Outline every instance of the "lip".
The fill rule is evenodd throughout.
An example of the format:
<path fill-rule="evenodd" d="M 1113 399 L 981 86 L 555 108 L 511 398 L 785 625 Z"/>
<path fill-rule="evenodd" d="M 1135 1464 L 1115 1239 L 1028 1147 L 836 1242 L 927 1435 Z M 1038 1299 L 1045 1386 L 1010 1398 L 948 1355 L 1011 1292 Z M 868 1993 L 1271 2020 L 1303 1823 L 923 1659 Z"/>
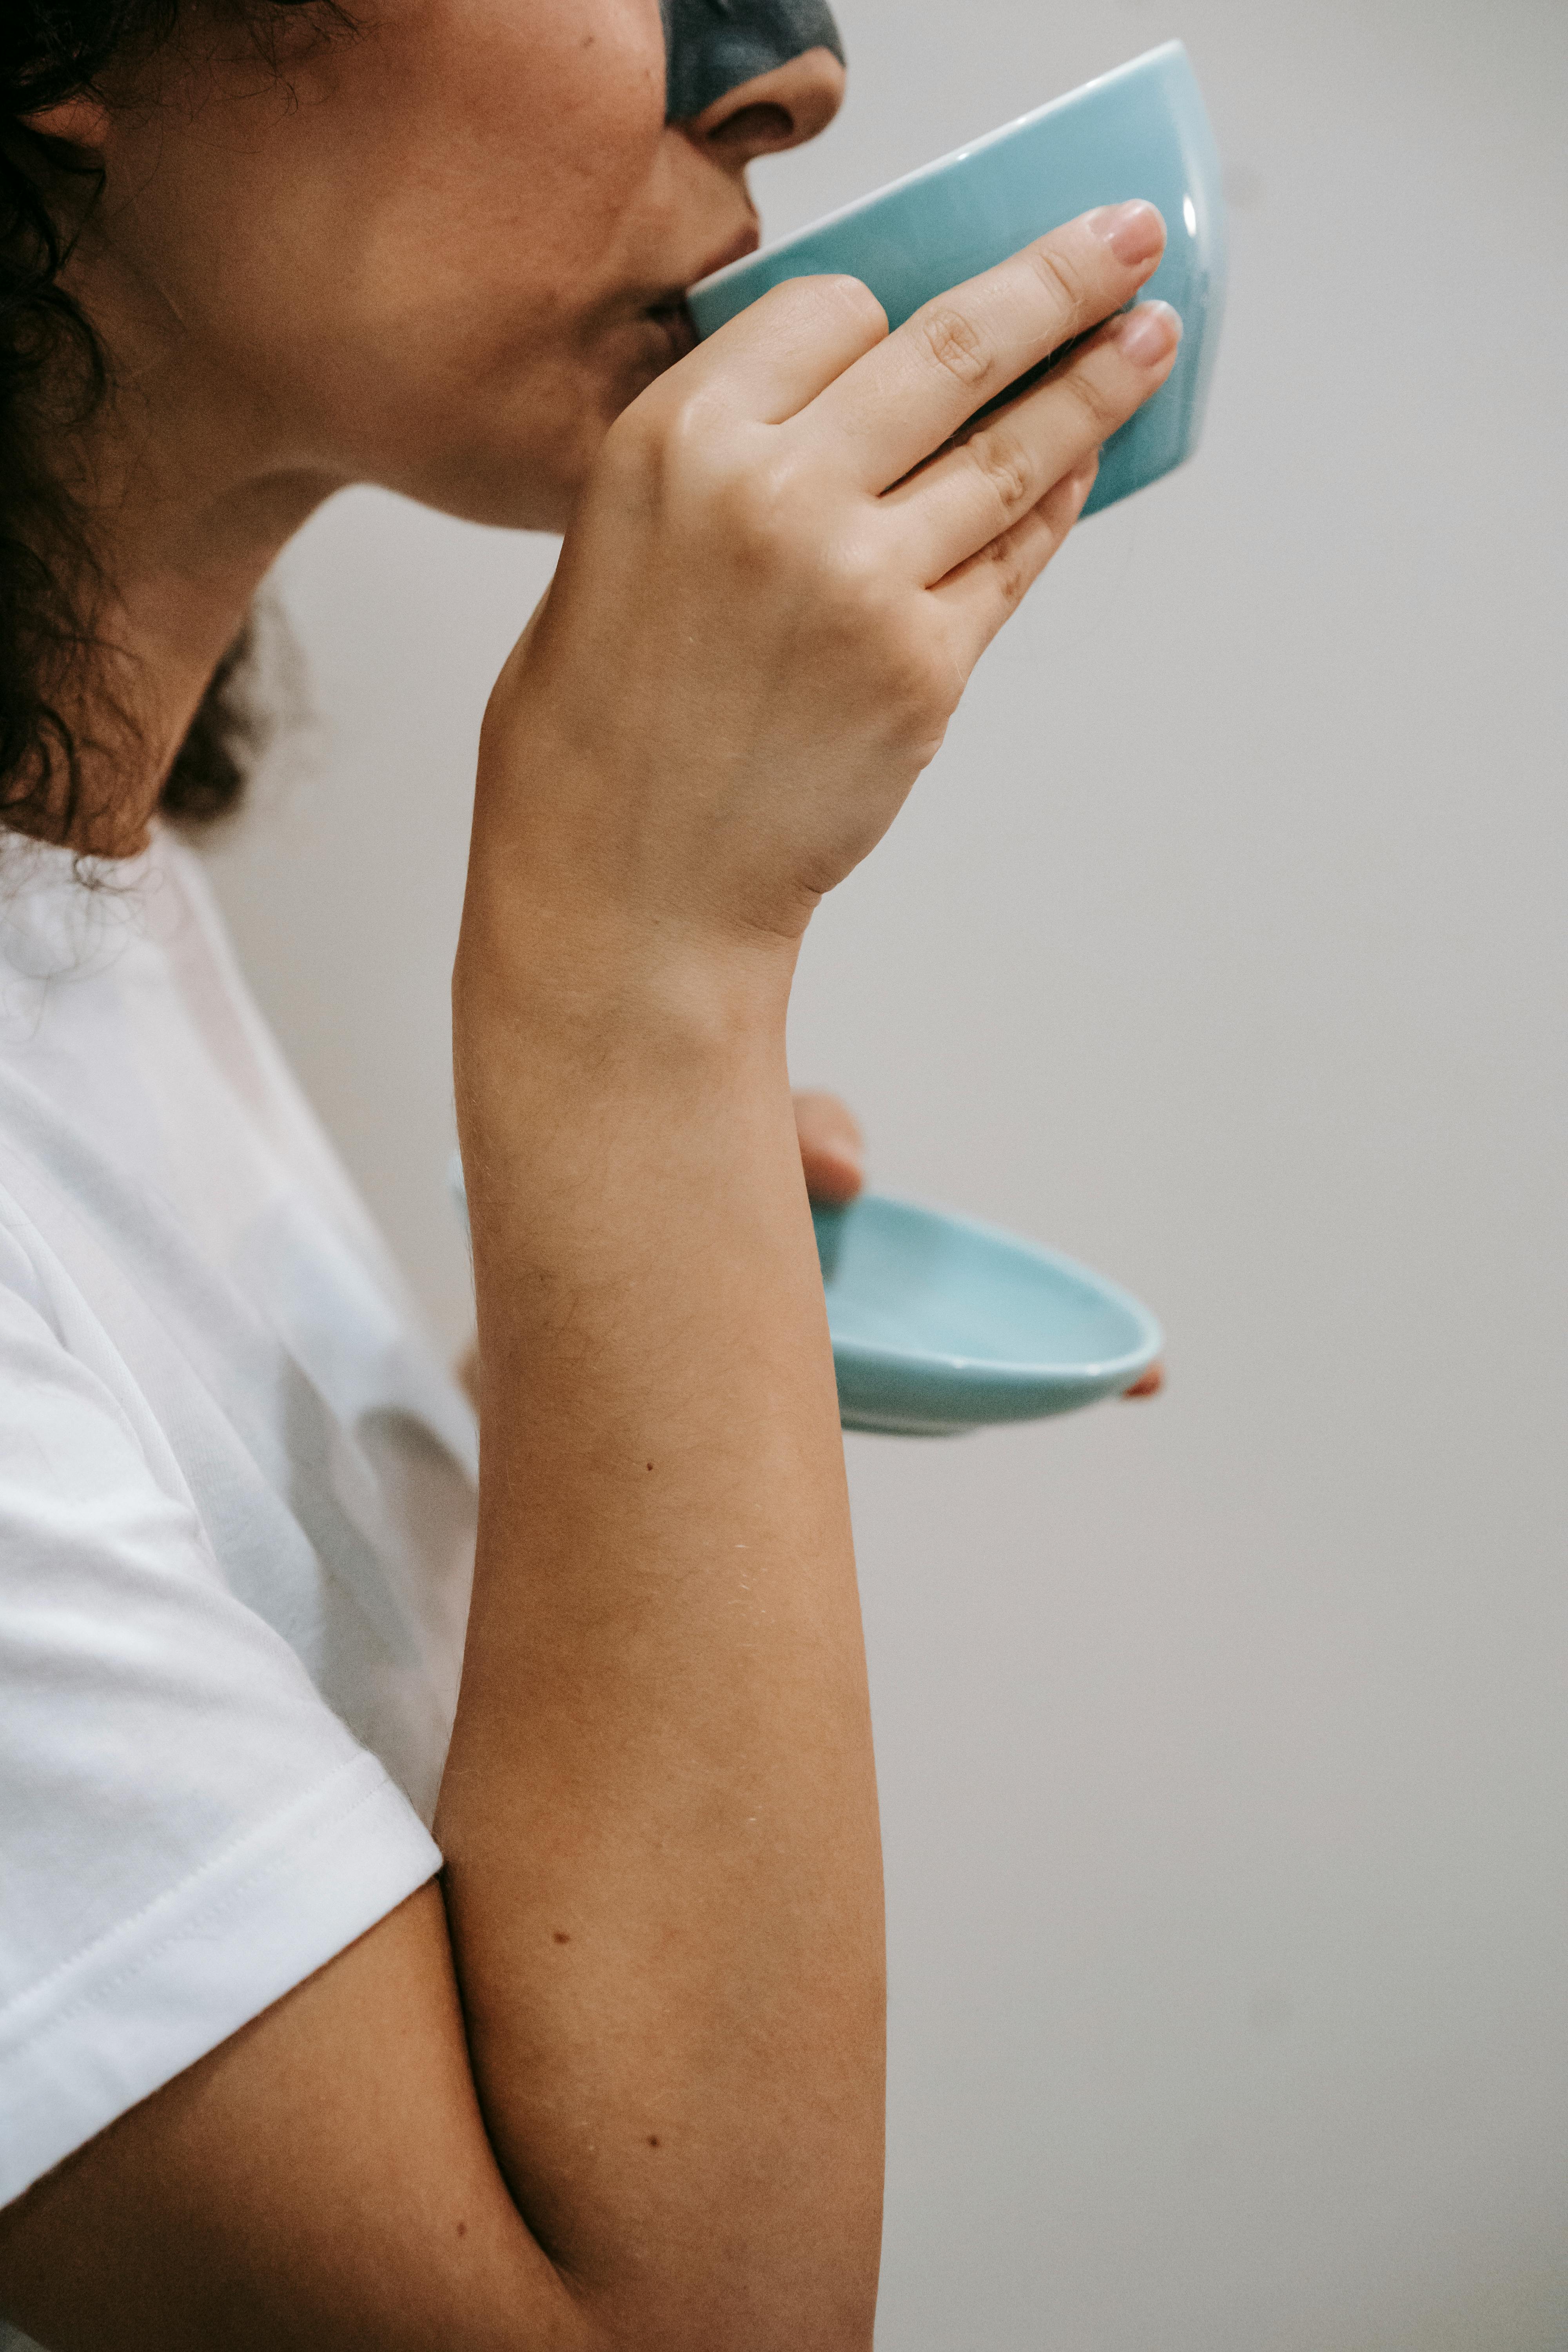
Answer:
<path fill-rule="evenodd" d="M 740 260 L 756 250 L 761 243 L 760 223 L 754 216 L 721 247 L 711 254 L 683 281 L 683 291 L 731 263 Z"/>
<path fill-rule="evenodd" d="M 687 289 L 731 263 L 756 250 L 760 242 L 760 226 L 753 217 L 679 284 L 663 289 L 639 306 L 640 315 L 658 329 L 668 340 L 672 362 L 685 356 L 698 342 L 697 331 L 686 300 Z"/>
<path fill-rule="evenodd" d="M 674 292 L 643 307 L 641 315 L 668 340 L 670 364 L 683 357 L 695 346 L 698 340 L 695 325 L 683 293 Z"/>
<path fill-rule="evenodd" d="M 760 225 L 754 216 L 721 247 L 709 254 L 699 265 L 676 280 L 646 290 L 637 306 L 646 315 L 664 312 L 682 305 L 689 289 L 732 261 L 740 260 L 758 249 L 761 240 Z"/>

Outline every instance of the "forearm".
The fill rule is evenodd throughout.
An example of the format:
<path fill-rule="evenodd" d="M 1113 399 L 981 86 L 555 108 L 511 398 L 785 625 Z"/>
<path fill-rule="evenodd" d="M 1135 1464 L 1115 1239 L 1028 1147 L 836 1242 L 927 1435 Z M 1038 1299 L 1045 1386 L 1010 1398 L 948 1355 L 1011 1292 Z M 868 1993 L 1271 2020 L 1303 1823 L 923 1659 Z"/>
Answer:
<path fill-rule="evenodd" d="M 635 2316 L 637 2342 L 839 2345 L 868 2340 L 880 2226 L 882 1992 L 880 1879 L 868 1704 L 831 1358 L 784 1064 L 780 950 L 759 950 L 752 972 L 686 970 L 669 986 L 553 942 L 547 973 L 517 951 L 504 903 L 471 899 L 458 979 L 459 1089 L 479 1306 L 483 1427 L 479 1559 L 461 1703 L 438 1822 L 470 2047 L 490 2135 L 521 2210 L 547 2249 L 591 2298 Z"/>

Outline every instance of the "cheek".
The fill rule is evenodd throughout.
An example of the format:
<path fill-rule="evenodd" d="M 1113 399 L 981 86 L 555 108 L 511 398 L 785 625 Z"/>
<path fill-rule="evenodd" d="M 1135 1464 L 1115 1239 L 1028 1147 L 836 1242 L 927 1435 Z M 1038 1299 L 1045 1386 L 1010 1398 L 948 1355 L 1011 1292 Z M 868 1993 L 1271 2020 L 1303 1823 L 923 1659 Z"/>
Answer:
<path fill-rule="evenodd" d="M 626 225 L 648 200 L 663 138 L 664 51 L 657 0 L 385 0 L 357 31 L 333 37 L 281 85 L 219 94 L 193 112 L 185 138 L 164 148 L 148 191 L 153 236 L 182 279 L 181 314 L 226 313 L 233 331 L 294 341 L 328 320 L 342 357 L 355 340 L 395 326 L 419 340 L 489 310 L 500 329 L 520 295 L 591 299 L 615 270 Z"/>
<path fill-rule="evenodd" d="M 192 396 L 216 386 L 217 412 L 294 462 L 382 481 L 484 520 L 558 524 L 560 509 L 610 420 L 668 358 L 637 306 L 712 246 L 712 189 L 692 184 L 696 156 L 664 123 L 664 56 L 658 0 L 378 0 L 362 27 L 291 63 L 287 84 L 245 82 L 163 116 L 155 146 L 123 158 L 120 186 L 135 192 L 116 214 L 134 283 L 152 294 L 152 332 Z"/>
<path fill-rule="evenodd" d="M 430 234 L 503 238 L 509 254 L 564 273 L 600 264 L 622 217 L 637 204 L 653 172 L 663 133 L 664 51 L 658 0 L 464 0 L 431 9 L 422 20 L 418 57 L 398 59 L 384 90 L 390 131 L 380 175 L 384 184 L 413 169 L 419 202 L 398 209 L 414 234 L 421 215 Z M 454 264 L 484 267 L 486 256 L 477 247 L 451 255 Z"/>

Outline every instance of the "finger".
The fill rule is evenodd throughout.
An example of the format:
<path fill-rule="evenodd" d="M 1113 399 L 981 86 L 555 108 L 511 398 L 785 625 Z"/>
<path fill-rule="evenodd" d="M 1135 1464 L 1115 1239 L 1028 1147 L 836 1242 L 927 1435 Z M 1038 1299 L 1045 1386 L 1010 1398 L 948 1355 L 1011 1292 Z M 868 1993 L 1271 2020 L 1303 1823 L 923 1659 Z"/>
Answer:
<path fill-rule="evenodd" d="M 714 394 L 740 414 L 761 423 L 781 423 L 797 414 L 844 372 L 888 336 L 887 314 L 869 289 L 855 278 L 837 275 L 793 279 L 770 290 L 700 343 L 644 393 L 641 404 L 655 410 L 666 403 Z"/>
<path fill-rule="evenodd" d="M 1121 309 L 1154 270 L 1164 247 L 1164 224 L 1154 205 L 1141 202 L 1093 211 L 1037 241 L 996 267 L 928 304 L 828 383 L 808 410 L 813 430 L 841 438 L 863 488 L 883 491 L 942 446 L 984 405 L 1062 344 Z"/>
<path fill-rule="evenodd" d="M 851 1110 L 837 1097 L 823 1090 L 800 1090 L 794 1097 L 795 1120 L 808 1193 L 814 1202 L 837 1206 L 857 1197 L 864 1183 L 864 1149 L 861 1129 Z"/>
<path fill-rule="evenodd" d="M 1165 1370 L 1163 1363 L 1156 1362 L 1136 1382 L 1121 1392 L 1125 1399 L 1141 1399 L 1159 1393 L 1165 1386 Z"/>
<path fill-rule="evenodd" d="M 1016 524 L 972 556 L 929 592 L 952 625 L 955 657 L 966 673 L 1058 550 L 1081 512 L 1098 472 L 1098 452 L 1093 452 Z"/>
<path fill-rule="evenodd" d="M 908 522 L 915 563 L 928 585 L 1013 527 L 1036 507 L 1047 490 L 1083 462 L 1166 381 L 1179 348 L 1182 322 L 1169 305 L 1153 301 L 1115 319 L 1085 343 L 1048 378 L 967 433 L 950 449 L 883 497 L 882 508 Z"/>

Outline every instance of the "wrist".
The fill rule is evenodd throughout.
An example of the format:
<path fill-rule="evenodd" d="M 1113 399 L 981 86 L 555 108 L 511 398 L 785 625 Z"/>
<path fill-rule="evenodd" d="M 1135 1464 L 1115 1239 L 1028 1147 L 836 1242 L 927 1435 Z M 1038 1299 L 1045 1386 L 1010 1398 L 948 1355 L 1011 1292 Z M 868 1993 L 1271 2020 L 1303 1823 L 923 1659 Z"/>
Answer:
<path fill-rule="evenodd" d="M 785 1054 L 786 993 L 772 955 L 752 961 L 562 923 L 533 928 L 526 952 L 493 940 L 467 917 L 454 986 L 454 1076 L 482 1347 L 487 1366 L 504 1366 L 534 1347 L 539 1317 L 588 1293 L 653 1298 L 689 1258 L 710 1275 L 710 1256 L 749 1267 L 748 1282 L 776 1291 L 783 1262 L 820 1304 Z"/>
<path fill-rule="evenodd" d="M 775 1078 L 787 1090 L 784 1049 L 786 1013 L 799 942 L 773 934 L 739 932 L 722 937 L 606 903 L 580 902 L 570 907 L 514 886 L 500 889 L 470 876 L 453 978 L 454 1030 L 459 1095 L 472 1103 L 497 1089 L 514 1101 L 540 1079 L 552 1089 L 651 1093 L 713 1081 L 725 1087 Z"/>

